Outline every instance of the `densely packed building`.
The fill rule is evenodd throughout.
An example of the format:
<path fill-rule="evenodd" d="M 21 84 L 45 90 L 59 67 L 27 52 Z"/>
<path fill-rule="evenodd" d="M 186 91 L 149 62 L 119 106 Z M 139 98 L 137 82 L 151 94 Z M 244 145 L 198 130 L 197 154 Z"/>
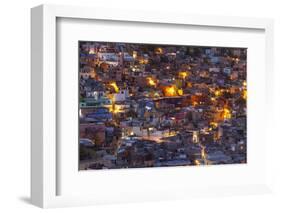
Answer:
<path fill-rule="evenodd" d="M 247 49 L 241 48 L 201 47 L 162 45 L 120 43 L 98 42 L 79 42 L 79 85 L 80 105 L 79 112 L 80 120 L 79 127 L 80 147 L 79 152 L 80 162 L 79 166 L 81 170 L 90 169 L 134 168 L 149 167 L 246 163 L 247 159 L 246 155 L 247 151 L 246 105 L 247 93 L 246 81 Z"/>

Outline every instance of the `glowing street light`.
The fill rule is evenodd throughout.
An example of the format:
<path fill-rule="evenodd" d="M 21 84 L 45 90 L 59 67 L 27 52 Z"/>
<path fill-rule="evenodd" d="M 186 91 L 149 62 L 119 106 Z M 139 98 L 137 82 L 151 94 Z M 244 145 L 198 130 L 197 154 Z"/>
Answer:
<path fill-rule="evenodd" d="M 186 71 L 180 71 L 178 74 L 179 78 L 184 79 L 185 80 L 189 75 L 190 74 Z"/>
<path fill-rule="evenodd" d="M 172 86 L 165 87 L 164 92 L 165 96 L 171 97 L 172 96 L 177 96 L 177 94 L 175 86 L 172 85 Z"/>
<path fill-rule="evenodd" d="M 113 82 L 109 84 L 109 85 L 113 87 L 116 93 L 120 92 L 119 91 L 119 89 L 116 83 L 117 82 Z"/>
<path fill-rule="evenodd" d="M 228 108 L 224 108 L 223 111 L 223 118 L 226 119 L 230 119 L 231 117 L 231 112 Z"/>
<path fill-rule="evenodd" d="M 147 78 L 147 82 L 149 86 L 156 86 L 156 80 L 152 79 L 154 78 L 148 77 Z"/>

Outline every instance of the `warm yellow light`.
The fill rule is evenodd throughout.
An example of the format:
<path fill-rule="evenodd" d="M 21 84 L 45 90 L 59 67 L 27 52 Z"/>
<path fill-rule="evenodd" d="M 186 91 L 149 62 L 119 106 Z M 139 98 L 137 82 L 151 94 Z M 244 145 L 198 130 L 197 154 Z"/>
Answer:
<path fill-rule="evenodd" d="M 177 93 L 178 91 L 178 95 L 181 95 L 179 96 L 183 95 L 183 90 L 182 89 L 178 89 Z"/>
<path fill-rule="evenodd" d="M 216 90 L 215 92 L 215 96 L 217 96 L 217 97 L 221 95 L 221 91 L 220 90 Z"/>
<path fill-rule="evenodd" d="M 148 77 L 147 76 L 147 81 L 148 85 L 152 86 L 156 86 L 156 80 L 152 79 L 154 78 Z"/>
<path fill-rule="evenodd" d="M 136 59 L 137 57 L 137 52 L 135 51 L 133 51 L 133 58 Z"/>
<path fill-rule="evenodd" d="M 165 96 L 169 96 L 167 97 L 172 96 L 177 96 L 177 94 L 175 86 L 169 86 L 165 88 L 164 91 Z"/>
<path fill-rule="evenodd" d="M 243 99 L 245 99 L 246 101 L 247 97 L 247 90 L 243 90 L 242 95 Z"/>
<path fill-rule="evenodd" d="M 156 49 L 156 50 L 159 54 L 163 54 L 163 49 L 159 47 L 159 48 Z"/>
<path fill-rule="evenodd" d="M 199 143 L 199 136 L 197 131 L 193 131 L 193 136 L 192 137 L 193 143 Z"/>
<path fill-rule="evenodd" d="M 206 159 L 206 157 L 205 148 L 202 148 L 201 151 L 201 157 L 202 159 Z"/>
<path fill-rule="evenodd" d="M 169 133 L 169 137 L 176 136 L 177 134 L 178 133 L 174 131 Z"/>
<path fill-rule="evenodd" d="M 213 128 L 217 128 L 218 127 L 218 123 L 214 122 L 210 122 L 210 126 Z"/>
<path fill-rule="evenodd" d="M 167 89 L 167 93 L 171 95 L 172 95 L 176 92 L 175 91 L 174 87 L 168 87 Z"/>
<path fill-rule="evenodd" d="M 231 113 L 229 109 L 228 108 L 224 108 L 223 111 L 223 118 L 226 119 L 230 119 L 231 117 Z"/>
<path fill-rule="evenodd" d="M 192 104 L 193 106 L 197 106 L 198 104 L 198 102 L 197 101 L 193 101 Z"/>
<path fill-rule="evenodd" d="M 119 89 L 116 83 L 117 82 L 113 82 L 109 84 L 109 85 L 113 87 L 116 93 L 120 92 L 119 91 Z"/>
<path fill-rule="evenodd" d="M 178 74 L 179 78 L 184 79 L 186 79 L 189 75 L 190 74 L 186 71 L 180 71 Z"/>
<path fill-rule="evenodd" d="M 109 111 L 115 114 L 122 112 L 122 109 L 120 105 L 116 105 L 114 104 L 109 107 Z"/>
<path fill-rule="evenodd" d="M 187 85 L 187 87 L 191 88 L 192 87 L 192 83 L 190 82 L 188 82 Z"/>
<path fill-rule="evenodd" d="M 148 59 L 140 59 L 139 62 L 141 64 L 148 64 L 149 60 L 148 62 Z"/>
<path fill-rule="evenodd" d="M 179 95 L 179 96 L 183 95 L 183 89 L 178 89 L 177 86 L 173 85 L 171 86 L 169 86 L 165 88 L 164 92 L 165 96 L 175 96 Z"/>
<path fill-rule="evenodd" d="M 246 87 L 247 86 L 247 82 L 245 81 L 243 81 L 243 86 Z"/>
<path fill-rule="evenodd" d="M 195 165 L 200 165 L 200 161 L 196 159 L 194 162 L 195 162 Z"/>

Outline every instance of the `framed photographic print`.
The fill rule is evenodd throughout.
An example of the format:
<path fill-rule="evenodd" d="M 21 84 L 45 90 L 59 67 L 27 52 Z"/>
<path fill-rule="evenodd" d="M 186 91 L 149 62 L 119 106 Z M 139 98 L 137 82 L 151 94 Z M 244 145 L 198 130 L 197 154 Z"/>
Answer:
<path fill-rule="evenodd" d="M 270 126 L 272 102 L 270 92 L 272 86 L 269 82 L 273 78 L 272 67 L 272 33 L 273 27 L 272 20 L 264 19 L 229 17 L 199 16 L 184 14 L 163 14 L 156 12 L 111 10 L 106 12 L 98 8 L 91 8 L 44 5 L 32 9 L 32 154 L 31 193 L 32 203 L 42 207 L 68 206 L 123 202 L 137 202 L 147 200 L 161 200 L 205 196 L 261 193 L 270 192 L 271 175 L 270 166 Z"/>
<path fill-rule="evenodd" d="M 246 103 L 247 95 L 246 82 L 247 48 L 233 48 L 148 44 L 105 42 L 79 41 L 79 166 L 79 170 L 179 166 L 234 164 L 247 163 L 247 131 L 246 126 L 247 110 Z"/>

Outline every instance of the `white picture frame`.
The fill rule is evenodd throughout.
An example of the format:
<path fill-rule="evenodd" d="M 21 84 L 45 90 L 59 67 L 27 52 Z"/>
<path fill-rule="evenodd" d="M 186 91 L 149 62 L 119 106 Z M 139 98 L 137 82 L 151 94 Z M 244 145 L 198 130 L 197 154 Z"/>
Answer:
<path fill-rule="evenodd" d="M 96 196 L 82 195 L 58 195 L 58 172 L 57 159 L 59 158 L 57 150 L 57 95 L 57 89 L 59 82 L 56 75 L 57 65 L 56 50 L 58 45 L 56 41 L 57 31 L 57 18 L 73 19 L 102 20 L 114 20 L 122 22 L 151 23 L 165 25 L 200 26 L 205 27 L 235 29 L 254 29 L 264 31 L 265 52 L 264 55 L 265 68 L 263 69 L 266 76 L 264 80 L 266 87 L 261 90 L 265 93 L 266 101 L 265 106 L 270 109 L 273 102 L 270 92 L 273 86 L 271 82 L 273 78 L 273 21 L 270 19 L 231 17 L 223 17 L 196 15 L 180 14 L 162 14 L 158 12 L 140 11 L 124 11 L 108 9 L 106 14 L 101 8 L 91 8 L 67 6 L 42 5 L 31 9 L 31 53 L 32 59 L 31 82 L 32 82 L 31 93 L 31 200 L 33 204 L 44 208 L 66 206 L 87 205 L 103 203 L 126 202 L 131 201 L 136 202 L 144 200 L 155 200 L 203 196 L 243 194 L 262 193 L 271 191 L 271 181 L 270 150 L 272 146 L 269 139 L 270 135 L 271 110 L 266 110 L 265 123 L 267 129 L 265 137 L 265 142 L 267 151 L 264 157 L 266 160 L 265 166 L 262 171 L 266 173 L 266 178 L 258 184 L 244 184 L 238 183 L 231 185 L 223 185 L 215 187 L 200 187 L 198 183 L 194 183 L 195 187 L 187 191 L 185 190 L 181 191 L 173 187 L 163 191 L 159 190 L 148 195 L 122 196 L 114 194 L 106 199 L 102 198 L 98 200 Z M 177 196 L 171 195 L 166 195 L 170 192 L 173 193 L 177 192 Z M 124 169 L 123 174 L 127 172 Z"/>

